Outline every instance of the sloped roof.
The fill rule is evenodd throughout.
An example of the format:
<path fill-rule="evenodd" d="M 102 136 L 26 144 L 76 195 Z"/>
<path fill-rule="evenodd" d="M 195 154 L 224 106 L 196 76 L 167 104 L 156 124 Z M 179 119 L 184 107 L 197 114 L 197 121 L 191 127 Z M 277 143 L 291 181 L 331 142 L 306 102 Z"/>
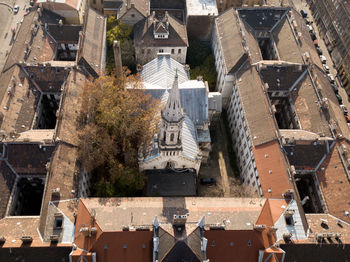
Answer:
<path fill-rule="evenodd" d="M 106 19 L 102 14 L 95 10 L 90 7 L 87 12 L 87 16 L 86 21 L 84 28 L 84 35 L 82 39 L 79 40 L 82 42 L 78 57 L 79 63 L 82 57 L 94 71 L 99 75 L 104 69 L 104 51 L 106 43 L 105 37 L 106 27 Z"/>
<path fill-rule="evenodd" d="M 307 66 L 300 64 L 277 63 L 269 65 L 268 64 L 261 68 L 260 72 L 263 81 L 269 85 L 269 91 L 289 90 L 293 85 L 297 84 L 297 81 L 300 81 L 303 76 L 307 71 Z"/>
<path fill-rule="evenodd" d="M 159 46 L 163 47 L 166 46 L 173 47 L 188 46 L 188 41 L 187 34 L 186 25 L 181 23 L 175 18 L 173 18 L 171 14 L 167 14 L 168 18 L 169 26 L 169 34 L 168 38 L 155 39 L 153 33 L 154 27 L 153 23 L 155 18 L 155 13 L 152 14 L 139 22 L 135 25 L 134 30 L 134 41 L 135 45 L 143 48 L 148 47 Z"/>
<path fill-rule="evenodd" d="M 176 69 L 178 69 L 178 76 L 181 105 L 185 113 L 192 121 L 194 125 L 201 125 L 208 120 L 208 100 L 207 89 L 203 81 L 193 80 L 188 80 L 188 76 L 182 65 L 167 56 L 160 56 L 147 64 L 146 64 L 141 72 L 141 76 L 143 80 L 144 86 L 146 93 L 150 93 L 153 98 L 167 100 L 164 97 L 166 90 L 172 86 L 175 77 Z"/>
<path fill-rule="evenodd" d="M 262 190 L 264 197 L 275 198 L 281 198 L 284 193 L 289 189 L 292 189 L 292 185 L 289 180 L 287 172 L 287 165 L 283 157 L 281 150 L 279 146 L 278 139 L 273 141 L 257 146 L 253 148 L 253 151 L 255 159 Z"/>
<path fill-rule="evenodd" d="M 226 69 L 226 73 L 234 73 L 242 64 L 248 57 L 247 53 L 242 44 L 243 39 L 237 22 L 236 11 L 231 8 L 219 16 L 216 20 L 216 25 L 218 37 L 218 40 L 221 46 L 224 60 L 224 64 Z"/>
<path fill-rule="evenodd" d="M 289 8 L 274 8 L 268 7 L 270 8 L 250 8 L 238 9 L 238 12 L 241 18 L 242 19 L 246 21 L 250 26 L 252 28 L 255 30 L 260 31 L 269 31 L 273 29 L 275 25 L 279 23 L 281 19 L 289 10 Z"/>
<path fill-rule="evenodd" d="M 61 43 L 78 43 L 79 37 L 79 33 L 82 29 L 82 26 L 78 25 L 63 25 L 49 24 L 47 29 L 49 33 L 54 39 L 56 42 Z"/>
<path fill-rule="evenodd" d="M 120 7 L 120 17 L 127 13 L 132 4 L 133 5 L 135 9 L 139 12 L 145 17 L 146 17 L 148 12 L 149 12 L 150 1 L 144 0 L 122 0 L 123 2 L 121 6 Z M 129 3 L 129 9 L 128 7 L 128 2 Z"/>
<path fill-rule="evenodd" d="M 237 75 L 237 80 L 236 84 L 238 88 L 238 92 L 241 99 L 242 106 L 248 127 L 253 144 L 257 146 L 264 143 L 269 142 L 277 138 L 275 131 L 276 128 L 272 117 L 270 113 L 269 106 L 266 95 L 264 93 L 262 88 L 263 84 L 257 71 L 255 67 L 246 62 L 246 63 L 240 70 Z"/>
<path fill-rule="evenodd" d="M 140 75 L 142 80 L 153 85 L 157 85 L 162 87 L 171 88 L 174 81 L 175 75 L 177 69 L 178 76 L 178 80 L 179 84 L 189 80 L 188 72 L 186 71 L 184 66 L 180 63 L 173 59 L 168 55 L 158 55 L 158 57 L 152 60 L 143 66 Z"/>

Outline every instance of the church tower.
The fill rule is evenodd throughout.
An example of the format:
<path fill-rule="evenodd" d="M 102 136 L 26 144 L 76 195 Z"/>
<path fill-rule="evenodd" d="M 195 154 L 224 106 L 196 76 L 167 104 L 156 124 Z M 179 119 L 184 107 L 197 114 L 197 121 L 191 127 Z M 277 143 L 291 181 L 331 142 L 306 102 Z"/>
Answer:
<path fill-rule="evenodd" d="M 175 79 L 172 87 L 165 107 L 162 111 L 162 120 L 160 130 L 160 134 L 159 145 L 160 149 L 172 151 L 173 150 L 182 150 L 182 136 L 181 132 L 184 119 L 184 114 L 181 106 L 179 90 L 178 85 L 178 74 L 176 69 Z"/>

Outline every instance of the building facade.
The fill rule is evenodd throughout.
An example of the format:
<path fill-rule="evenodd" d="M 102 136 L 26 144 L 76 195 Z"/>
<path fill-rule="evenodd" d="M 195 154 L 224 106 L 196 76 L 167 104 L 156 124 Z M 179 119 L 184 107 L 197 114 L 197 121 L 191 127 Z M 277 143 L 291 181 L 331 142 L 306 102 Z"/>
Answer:
<path fill-rule="evenodd" d="M 336 66 L 342 83 L 349 95 L 350 93 L 350 22 L 350 4 L 345 1 L 332 0 L 321 0 L 319 1 L 310 1 L 310 8 L 315 21 L 319 29 L 320 36 L 323 38 L 331 55 L 333 61 Z"/>
<path fill-rule="evenodd" d="M 188 44 L 186 25 L 182 23 L 167 12 L 158 16 L 154 11 L 150 16 L 139 22 L 135 27 L 134 36 L 135 54 L 137 63 L 143 65 L 156 58 L 158 54 L 168 54 L 173 59 L 174 59 L 180 63 L 185 64 Z"/>

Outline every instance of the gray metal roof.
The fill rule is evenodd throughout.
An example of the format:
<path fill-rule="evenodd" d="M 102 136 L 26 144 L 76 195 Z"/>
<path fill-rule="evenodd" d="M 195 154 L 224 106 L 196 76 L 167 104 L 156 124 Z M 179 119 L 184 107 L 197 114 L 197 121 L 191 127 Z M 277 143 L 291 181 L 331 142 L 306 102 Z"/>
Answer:
<path fill-rule="evenodd" d="M 155 85 L 157 85 L 168 88 L 171 88 L 174 81 L 176 69 L 178 70 L 178 78 L 179 84 L 189 80 L 188 74 L 183 65 L 170 57 L 170 55 L 159 55 L 159 56 L 143 66 L 143 68 L 140 74 L 143 81 Z"/>
<path fill-rule="evenodd" d="M 194 160 L 196 160 L 199 153 L 199 148 L 197 142 L 196 128 L 190 118 L 186 115 L 185 114 L 185 119 L 183 123 L 182 130 L 182 136 L 183 156 L 185 157 Z M 146 162 L 159 156 L 160 151 L 158 147 L 158 139 L 154 139 L 153 143 L 149 149 L 149 153 L 145 156 L 144 162 Z"/>
<path fill-rule="evenodd" d="M 191 159 L 196 160 L 199 152 L 199 150 L 197 142 L 196 131 L 195 127 L 193 123 L 189 117 L 185 116 L 185 120 L 183 124 L 182 131 L 182 137 L 183 153 L 184 157 L 190 158 Z"/>

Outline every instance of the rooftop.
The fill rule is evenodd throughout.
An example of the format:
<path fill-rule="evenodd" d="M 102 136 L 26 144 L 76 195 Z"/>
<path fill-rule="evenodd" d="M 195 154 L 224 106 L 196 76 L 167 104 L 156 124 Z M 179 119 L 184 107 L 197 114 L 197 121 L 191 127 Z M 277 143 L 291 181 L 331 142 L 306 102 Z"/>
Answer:
<path fill-rule="evenodd" d="M 82 26 L 76 25 L 66 25 L 50 24 L 46 27 L 49 33 L 57 43 L 76 43 L 77 45 L 79 38 L 79 33 L 82 29 Z"/>
<path fill-rule="evenodd" d="M 288 190 L 293 188 L 288 176 L 287 169 L 287 164 L 280 149 L 278 141 L 274 139 L 274 141 L 256 146 L 253 150 L 262 190 L 264 197 L 275 198 L 282 198 L 284 193 Z"/>
<path fill-rule="evenodd" d="M 332 215 L 349 223 L 350 221 L 350 217 L 345 214 L 345 210 L 346 211 L 350 212 L 350 184 L 348 178 L 348 171 L 344 169 L 343 164 L 341 160 L 341 153 L 340 148 L 343 143 L 346 147 L 350 148 L 350 144 L 345 141 L 341 142 L 337 141 L 335 146 L 330 149 L 330 153 L 322 163 L 320 167 L 316 173 L 323 195 L 325 201 L 327 206 L 328 212 Z"/>
<path fill-rule="evenodd" d="M 184 46 L 188 46 L 188 41 L 187 34 L 186 25 L 181 22 L 175 18 L 173 18 L 171 14 L 167 14 L 169 25 L 169 34 L 168 38 L 156 39 L 154 37 L 153 29 L 154 25 L 153 22 L 156 17 L 155 11 L 152 14 L 139 22 L 135 25 L 134 32 L 134 41 L 135 45 L 139 45 L 143 47 L 143 48 L 147 47 L 158 46 L 177 46 L 175 47 Z"/>
<path fill-rule="evenodd" d="M 104 67 L 105 53 L 106 43 L 105 39 L 106 35 L 106 19 L 102 14 L 95 10 L 89 7 L 87 14 L 84 25 L 83 36 L 80 40 L 81 41 L 77 59 L 78 63 L 83 65 L 88 69 L 89 73 L 96 77 L 104 71 Z"/>
<path fill-rule="evenodd" d="M 187 0 L 186 3 L 187 11 L 187 15 L 191 16 L 195 16 L 210 15 L 217 16 L 218 14 L 218 12 L 216 0 L 204 0 L 206 1 L 198 0 Z"/>
<path fill-rule="evenodd" d="M 181 215 L 189 213 L 186 223 L 193 224 L 197 224 L 204 215 L 206 225 L 210 225 L 225 224 L 225 230 L 252 229 L 254 224 L 257 220 L 259 215 L 266 200 L 261 198 L 254 199 L 242 198 L 198 198 L 184 197 L 180 198 L 176 197 L 168 198 L 149 198 L 109 198 L 105 199 L 93 198 L 81 199 L 81 203 L 90 211 L 95 210 L 97 222 L 102 231 L 122 231 L 123 226 L 151 226 L 155 217 L 157 217 L 161 225 L 164 224 L 172 223 L 173 215 L 177 214 Z"/>

